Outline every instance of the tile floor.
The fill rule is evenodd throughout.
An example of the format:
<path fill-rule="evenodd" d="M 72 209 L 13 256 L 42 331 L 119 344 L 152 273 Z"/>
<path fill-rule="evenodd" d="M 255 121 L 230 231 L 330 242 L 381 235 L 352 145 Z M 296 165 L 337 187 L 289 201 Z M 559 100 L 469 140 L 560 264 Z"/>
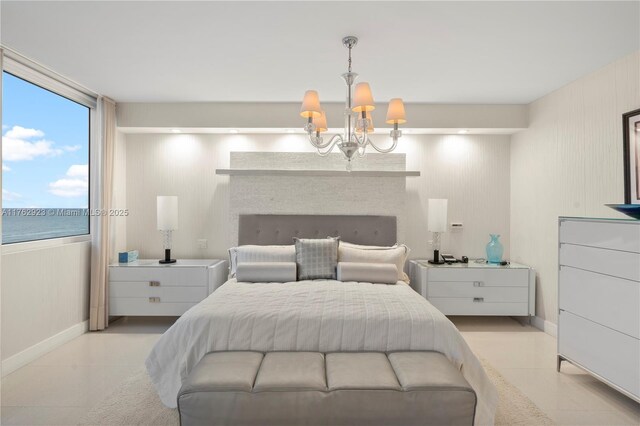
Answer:
<path fill-rule="evenodd" d="M 106 332 L 84 334 L 2 379 L 1 396 L 1 425 L 75 425 L 96 404 L 119 387 L 120 383 L 143 366 L 145 357 L 162 332 L 172 324 L 173 318 L 123 318 L 113 323 Z M 523 326 L 509 318 L 456 317 L 452 318 L 475 353 L 486 360 L 560 425 L 640 425 L 640 405 L 618 393 L 570 364 L 563 362 L 562 373 L 556 373 L 555 364 L 556 343 L 554 338 L 530 326 Z"/>
<path fill-rule="evenodd" d="M 524 326 L 512 319 L 503 317 L 453 317 L 452 320 L 459 329 L 474 352 L 489 362 L 508 381 L 518 388 L 556 422 L 563 425 L 640 425 L 640 404 L 614 390 L 568 362 L 562 362 L 561 374 L 556 372 L 556 339 L 531 326 Z"/>

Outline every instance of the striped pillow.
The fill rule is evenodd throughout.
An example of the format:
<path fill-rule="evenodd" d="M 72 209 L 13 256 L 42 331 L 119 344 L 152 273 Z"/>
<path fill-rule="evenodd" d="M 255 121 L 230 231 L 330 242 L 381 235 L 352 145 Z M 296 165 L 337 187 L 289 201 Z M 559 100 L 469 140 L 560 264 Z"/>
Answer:
<path fill-rule="evenodd" d="M 229 253 L 230 277 L 235 277 L 236 273 L 237 265 L 241 263 L 252 262 L 295 262 L 295 249 L 294 245 L 288 245 L 284 246 L 272 245 L 263 246 L 259 245 L 245 245 L 236 247 L 229 248 Z"/>
<path fill-rule="evenodd" d="M 336 279 L 336 271 L 338 256 L 338 251 L 339 239 L 330 237 L 325 239 L 302 239 L 294 238 L 298 276 L 298 280 L 327 279 Z"/>

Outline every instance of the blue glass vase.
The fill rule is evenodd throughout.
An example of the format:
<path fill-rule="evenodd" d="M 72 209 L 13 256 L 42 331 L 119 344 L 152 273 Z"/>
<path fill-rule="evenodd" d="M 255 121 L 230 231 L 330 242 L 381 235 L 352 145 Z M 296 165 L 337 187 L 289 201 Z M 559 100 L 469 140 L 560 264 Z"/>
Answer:
<path fill-rule="evenodd" d="M 487 262 L 494 264 L 499 264 L 502 260 L 504 249 L 502 244 L 499 240 L 500 235 L 496 234 L 490 234 L 491 241 L 486 245 Z"/>

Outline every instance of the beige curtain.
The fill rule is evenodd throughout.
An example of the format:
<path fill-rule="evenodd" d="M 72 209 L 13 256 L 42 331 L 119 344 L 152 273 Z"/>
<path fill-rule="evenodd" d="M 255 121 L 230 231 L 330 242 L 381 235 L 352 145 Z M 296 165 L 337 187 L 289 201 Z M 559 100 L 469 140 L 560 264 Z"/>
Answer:
<path fill-rule="evenodd" d="M 112 206 L 114 155 L 116 132 L 116 126 L 115 101 L 101 96 L 98 101 L 97 115 L 98 127 L 97 146 L 93 147 L 95 154 L 92 159 L 94 163 L 95 184 L 92 186 L 91 209 L 108 212 Z M 91 217 L 91 233 L 92 237 L 90 305 L 89 325 L 91 331 L 103 330 L 108 327 L 108 269 L 110 253 L 110 215 L 96 215 Z"/>

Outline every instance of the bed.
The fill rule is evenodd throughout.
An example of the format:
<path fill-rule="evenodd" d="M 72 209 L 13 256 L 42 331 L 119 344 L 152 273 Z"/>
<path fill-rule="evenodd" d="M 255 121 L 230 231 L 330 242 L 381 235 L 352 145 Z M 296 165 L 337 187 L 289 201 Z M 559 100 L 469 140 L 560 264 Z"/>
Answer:
<path fill-rule="evenodd" d="M 497 393 L 480 364 L 454 325 L 440 312 L 404 282 L 388 285 L 330 280 L 319 280 L 278 283 L 245 283 L 230 279 L 205 300 L 185 313 L 159 340 L 146 360 L 147 369 L 162 402 L 169 407 L 176 407 L 176 398 L 181 386 L 191 371 L 206 354 L 215 351 L 259 351 L 264 352 L 287 351 L 347 352 L 438 351 L 460 370 L 477 395 L 475 424 L 492 424 L 497 404 Z M 275 216 L 251 215 L 240 219 L 239 241 L 244 244 L 277 244 L 290 241 L 292 237 L 320 237 L 341 234 L 357 238 L 357 244 L 390 245 L 395 243 L 395 218 L 376 216 Z"/>

